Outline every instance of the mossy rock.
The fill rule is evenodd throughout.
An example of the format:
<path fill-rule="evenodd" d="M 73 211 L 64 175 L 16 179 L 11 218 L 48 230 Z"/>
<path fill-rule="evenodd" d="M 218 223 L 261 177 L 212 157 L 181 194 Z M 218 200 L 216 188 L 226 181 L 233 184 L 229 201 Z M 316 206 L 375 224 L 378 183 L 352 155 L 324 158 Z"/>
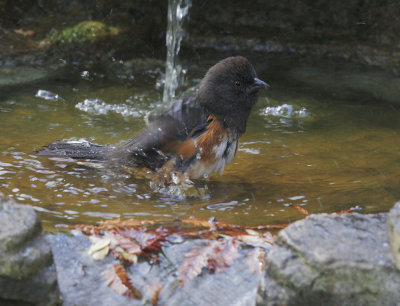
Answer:
<path fill-rule="evenodd" d="M 62 57 L 67 60 L 77 60 L 88 59 L 110 53 L 118 44 L 117 42 L 117 38 L 121 31 L 118 27 L 110 26 L 98 21 L 83 21 L 73 26 L 68 27 L 60 31 L 54 31 L 53 33 L 49 34 L 47 38 L 41 42 L 41 46 L 48 48 L 49 52 Z"/>
<path fill-rule="evenodd" d="M 100 40 L 114 36 L 118 35 L 120 31 L 117 27 L 110 26 L 98 21 L 84 21 L 74 26 L 70 27 L 58 32 L 51 34 L 48 40 L 51 44 L 83 44 L 89 42 L 93 43 Z"/>

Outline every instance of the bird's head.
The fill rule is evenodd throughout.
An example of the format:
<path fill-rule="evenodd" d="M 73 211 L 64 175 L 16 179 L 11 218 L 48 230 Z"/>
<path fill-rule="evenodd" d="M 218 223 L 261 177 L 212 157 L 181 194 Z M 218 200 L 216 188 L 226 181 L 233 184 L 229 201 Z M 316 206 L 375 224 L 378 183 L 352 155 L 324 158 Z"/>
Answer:
<path fill-rule="evenodd" d="M 207 108 L 208 111 L 222 121 L 226 127 L 236 129 L 240 134 L 245 131 L 246 123 L 251 109 L 257 101 L 259 90 L 268 87 L 266 83 L 257 78 L 256 73 L 254 68 L 247 59 L 241 56 L 225 58 L 210 68 L 201 82 L 198 94 L 198 99 L 201 105 Z"/>

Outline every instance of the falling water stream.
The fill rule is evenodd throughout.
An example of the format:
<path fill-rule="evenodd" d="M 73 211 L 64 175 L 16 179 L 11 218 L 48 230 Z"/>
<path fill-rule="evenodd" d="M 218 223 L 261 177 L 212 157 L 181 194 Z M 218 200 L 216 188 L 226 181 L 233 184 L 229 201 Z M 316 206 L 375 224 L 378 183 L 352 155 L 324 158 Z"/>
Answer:
<path fill-rule="evenodd" d="M 163 94 L 163 102 L 164 104 L 169 102 L 175 98 L 175 91 L 182 83 L 185 72 L 180 63 L 177 56 L 179 54 L 181 41 L 185 33 L 183 27 L 183 25 L 185 18 L 188 14 L 191 4 L 191 0 L 169 0 L 168 7 L 168 24 L 166 38 L 167 54 L 166 65 L 165 82 Z"/>

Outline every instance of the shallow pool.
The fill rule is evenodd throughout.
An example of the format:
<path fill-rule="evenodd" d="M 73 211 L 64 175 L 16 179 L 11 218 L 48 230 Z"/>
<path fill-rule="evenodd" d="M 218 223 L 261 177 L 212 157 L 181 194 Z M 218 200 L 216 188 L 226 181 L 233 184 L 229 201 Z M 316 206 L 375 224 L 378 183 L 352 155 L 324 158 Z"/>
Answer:
<path fill-rule="evenodd" d="M 163 68 L 156 65 L 150 67 L 118 73 L 99 72 L 82 69 L 63 70 L 40 80 L 0 87 L 0 192 L 23 203 L 32 204 L 40 214 L 45 229 L 52 230 L 56 224 L 92 223 L 102 219 L 117 218 L 182 218 L 191 216 L 208 219 L 212 217 L 232 223 L 246 225 L 285 223 L 304 217 L 289 205 L 295 203 L 313 213 L 339 211 L 356 205 L 363 213 L 387 211 L 400 197 L 400 105 L 398 97 L 399 79 L 386 73 L 328 62 L 324 63 L 300 62 L 289 57 L 269 58 L 261 53 L 250 56 L 260 78 L 271 84 L 269 91 L 262 93 L 250 118 L 246 134 L 242 136 L 239 152 L 233 163 L 226 168 L 223 175 L 214 175 L 189 192 L 172 189 L 154 190 L 144 171 L 126 172 L 103 168 L 101 163 L 90 164 L 74 161 L 35 156 L 34 151 L 56 140 L 87 139 L 97 143 L 118 145 L 131 137 L 144 126 L 144 115 L 158 107 L 162 91 L 161 83 Z M 192 66 L 188 59 L 183 61 L 188 69 L 186 89 L 195 86 L 220 54 Z M 0 73 L 6 73 L 3 66 Z"/>

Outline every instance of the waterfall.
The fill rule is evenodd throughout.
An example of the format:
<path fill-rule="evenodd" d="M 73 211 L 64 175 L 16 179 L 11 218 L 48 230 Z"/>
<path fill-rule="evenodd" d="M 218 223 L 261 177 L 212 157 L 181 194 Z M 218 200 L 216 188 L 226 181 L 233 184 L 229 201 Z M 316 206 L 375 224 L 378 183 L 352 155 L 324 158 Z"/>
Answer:
<path fill-rule="evenodd" d="M 177 56 L 180 50 L 181 41 L 184 35 L 183 24 L 185 18 L 188 14 L 189 9 L 191 5 L 191 0 L 169 0 L 168 7 L 168 24 L 166 36 L 167 56 L 166 65 L 165 81 L 163 95 L 163 104 L 167 103 L 171 101 L 175 98 L 175 90 L 182 84 L 183 80 L 184 71 L 179 63 Z"/>

